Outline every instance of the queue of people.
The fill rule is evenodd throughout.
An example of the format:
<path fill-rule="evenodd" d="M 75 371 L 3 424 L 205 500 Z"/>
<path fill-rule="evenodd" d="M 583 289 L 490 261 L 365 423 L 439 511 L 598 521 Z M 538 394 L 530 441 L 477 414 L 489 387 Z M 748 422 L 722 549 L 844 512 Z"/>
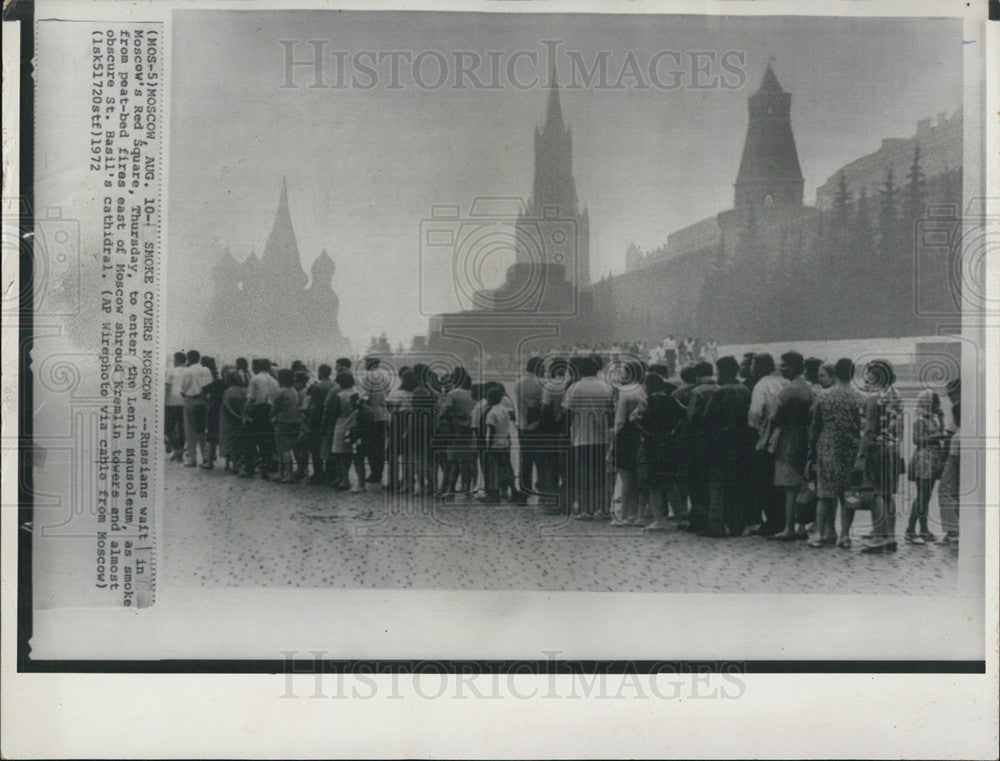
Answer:
<path fill-rule="evenodd" d="M 218 369 L 215 360 L 196 351 L 178 352 L 167 374 L 165 427 L 168 455 L 186 465 L 290 484 L 300 482 L 351 492 L 387 489 L 392 496 L 447 500 L 477 498 L 487 504 L 535 502 L 543 513 L 584 521 L 609 520 L 611 526 L 659 533 L 674 526 L 709 537 L 763 536 L 775 541 L 807 540 L 809 546 L 851 548 L 853 516 L 858 509 L 871 510 L 872 526 L 864 553 L 896 552 L 896 499 L 904 472 L 917 490 L 902 538 L 913 545 L 958 541 L 959 383 L 947 386 L 948 417 L 936 391 L 921 390 L 912 427 L 914 449 L 908 466 L 902 457 L 903 412 L 893 367 L 886 359 L 869 362 L 858 375 L 850 358 L 828 363 L 790 351 L 775 359 L 767 353 L 686 362 L 677 370 L 677 356 L 664 349 L 662 362 L 584 354 L 531 357 L 514 383 L 476 382 L 462 366 L 441 373 L 421 363 L 395 370 L 377 358 L 320 365 L 314 376 L 301 361 L 282 369 L 265 359 L 239 359 Z M 944 535 L 931 533 L 927 515 L 936 486 Z"/>

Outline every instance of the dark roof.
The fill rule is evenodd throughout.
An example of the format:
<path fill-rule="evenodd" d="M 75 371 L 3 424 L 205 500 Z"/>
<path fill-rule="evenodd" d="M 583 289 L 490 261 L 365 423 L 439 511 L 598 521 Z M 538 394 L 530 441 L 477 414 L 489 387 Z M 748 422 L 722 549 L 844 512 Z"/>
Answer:
<path fill-rule="evenodd" d="M 789 119 L 753 118 L 754 111 L 753 100 L 759 94 L 783 96 L 778 100 L 790 99 L 790 95 L 782 89 L 769 63 L 760 88 L 751 101 L 751 120 L 748 126 L 741 162 L 736 183 L 767 178 L 789 180 L 803 180 L 791 126 Z"/>
<path fill-rule="evenodd" d="M 761 84 L 757 92 L 774 93 L 783 93 L 785 92 L 778 81 L 770 63 L 769 63 L 764 74 Z"/>

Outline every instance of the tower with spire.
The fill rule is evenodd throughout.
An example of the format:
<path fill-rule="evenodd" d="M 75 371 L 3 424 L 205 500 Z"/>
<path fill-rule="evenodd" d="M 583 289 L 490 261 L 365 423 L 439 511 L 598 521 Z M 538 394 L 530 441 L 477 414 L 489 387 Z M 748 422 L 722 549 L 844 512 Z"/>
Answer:
<path fill-rule="evenodd" d="M 741 211 L 753 208 L 759 212 L 763 209 L 802 207 L 804 183 L 791 126 L 790 116 L 791 94 L 783 90 L 773 70 L 772 59 L 767 66 L 760 87 L 748 100 L 749 119 L 741 161 L 734 189 L 734 207 Z"/>
<path fill-rule="evenodd" d="M 288 202 L 287 179 L 282 177 L 280 196 L 275 219 L 261 258 L 261 275 L 265 282 L 275 284 L 280 283 L 283 288 L 300 290 L 304 288 L 308 279 L 302 267 Z"/>
<path fill-rule="evenodd" d="M 556 70 L 554 66 L 550 76 L 549 93 L 545 121 L 541 128 L 536 127 L 534 137 L 534 177 L 532 199 L 533 205 L 557 207 L 563 215 L 577 213 L 577 202 L 575 182 L 572 169 L 572 132 L 564 122 L 561 108 Z"/>
<path fill-rule="evenodd" d="M 587 210 L 579 206 L 573 172 L 572 149 L 572 131 L 563 119 L 556 70 L 552 68 L 544 123 L 534 131 L 534 173 L 532 191 L 526 210 L 517 220 L 515 262 L 509 269 L 500 294 L 537 293 L 537 298 L 519 302 L 519 309 L 549 314 L 569 314 L 578 312 L 582 291 L 590 287 L 589 236 L 589 218 Z M 547 234 L 561 227 L 566 235 L 554 239 L 567 242 L 562 246 L 549 240 Z"/>

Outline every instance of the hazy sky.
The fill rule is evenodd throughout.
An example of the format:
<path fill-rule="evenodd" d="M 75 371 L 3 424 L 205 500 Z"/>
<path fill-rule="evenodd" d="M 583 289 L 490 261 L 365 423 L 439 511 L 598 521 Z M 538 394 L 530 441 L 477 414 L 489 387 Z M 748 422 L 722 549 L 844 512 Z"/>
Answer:
<path fill-rule="evenodd" d="M 325 248 L 335 261 L 341 328 L 357 345 L 385 329 L 394 343 L 426 330 L 418 292 L 419 229 L 432 204 L 468 204 L 478 195 L 530 195 L 534 128 L 542 121 L 548 92 L 542 86 L 519 90 L 506 79 L 505 69 L 515 50 L 537 51 L 538 66 L 522 56 L 515 72 L 521 81 L 547 77 L 545 40 L 560 40 L 557 56 L 561 82 L 570 80 L 570 50 L 590 66 L 599 50 L 608 51 L 609 80 L 615 81 L 631 50 L 648 85 L 648 64 L 660 50 L 680 53 L 682 64 L 661 55 L 659 77 L 669 83 L 669 70 L 687 69 L 679 89 L 636 88 L 634 78 L 624 78 L 625 89 L 584 88 L 561 91 L 563 114 L 573 131 L 577 194 L 590 211 L 592 277 L 624 269 L 624 251 L 631 241 L 646 249 L 663 243 L 670 232 L 729 207 L 746 127 L 746 97 L 756 89 L 770 56 L 782 86 L 793 93 L 792 123 L 805 182 L 806 203 L 838 167 L 878 148 L 883 138 L 912 136 L 917 120 L 961 106 L 961 24 L 947 21 L 782 17 L 752 18 L 305 11 L 267 13 L 178 11 L 173 22 L 169 219 L 169 330 L 173 337 L 193 299 L 206 299 L 211 289 L 195 289 L 227 246 L 238 259 L 263 248 L 274 218 L 282 174 L 287 176 L 291 213 L 305 268 Z M 347 75 L 370 81 L 350 60 L 356 51 L 438 51 L 450 62 L 445 85 L 436 91 L 415 86 L 411 65 L 401 62 L 398 89 L 390 89 L 390 61 L 376 62 L 377 81 L 372 89 L 308 89 L 313 74 L 296 70 L 297 89 L 285 89 L 285 52 L 278 40 L 301 40 L 294 53 L 301 60 L 313 55 L 307 40 L 326 40 L 325 75 L 330 85 L 337 81 L 334 51 L 348 51 Z M 725 50 L 745 53 L 746 84 L 740 89 L 690 89 L 691 52 L 714 51 L 717 61 L 701 81 L 720 75 L 737 82 L 717 62 Z M 482 59 L 478 78 L 490 84 L 490 50 L 502 61 L 499 90 L 456 89 L 455 51 L 476 51 Z M 421 70 L 426 82 L 437 78 L 437 57 L 426 55 Z"/>

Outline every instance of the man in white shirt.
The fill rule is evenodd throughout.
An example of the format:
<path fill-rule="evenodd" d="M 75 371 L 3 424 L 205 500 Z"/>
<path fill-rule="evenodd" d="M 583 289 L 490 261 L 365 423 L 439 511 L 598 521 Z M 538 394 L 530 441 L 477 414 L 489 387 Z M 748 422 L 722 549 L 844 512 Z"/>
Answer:
<path fill-rule="evenodd" d="M 767 443 L 772 436 L 770 421 L 777 407 L 779 393 L 790 382 L 778 372 L 771 354 L 761 353 L 753 356 L 751 368 L 751 378 L 758 378 L 752 390 L 748 421 L 750 428 L 757 433 L 753 469 L 751 480 L 753 491 L 751 499 L 755 500 L 765 520 L 759 527 L 747 526 L 750 532 L 767 536 L 779 532 L 784 524 L 784 495 L 774 485 L 774 456 Z"/>
<path fill-rule="evenodd" d="M 203 394 L 203 388 L 213 382 L 211 371 L 200 363 L 200 353 L 196 350 L 191 350 L 187 352 L 187 366 L 181 380 L 180 391 L 184 405 L 184 426 L 186 449 L 186 467 L 194 467 L 198 465 L 198 452 L 200 451 L 203 464 L 208 465 L 207 432 L 207 404 Z"/>
<path fill-rule="evenodd" d="M 279 384 L 270 372 L 271 361 L 264 359 L 253 359 L 252 364 L 253 375 L 248 384 L 246 408 L 249 450 L 243 477 L 252 477 L 256 466 L 255 460 L 259 461 L 262 478 L 268 480 L 271 472 L 274 468 L 274 454 L 275 444 L 271 419 L 271 406 L 279 390 Z"/>
<path fill-rule="evenodd" d="M 573 516 L 581 520 L 610 517 L 610 502 L 613 483 L 608 472 L 607 452 L 610 445 L 614 406 L 613 387 L 596 377 L 603 364 L 595 354 L 577 360 L 581 379 L 568 388 L 562 404 L 569 414 L 572 449 L 572 473 L 571 486 L 573 497 L 579 504 L 579 512 Z"/>
<path fill-rule="evenodd" d="M 164 422 L 167 453 L 172 461 L 182 461 L 184 456 L 185 441 L 184 428 L 184 399 L 181 393 L 181 386 L 186 366 L 186 356 L 184 352 L 175 352 L 173 356 L 173 365 L 167 369 L 165 379 L 165 411 Z"/>

